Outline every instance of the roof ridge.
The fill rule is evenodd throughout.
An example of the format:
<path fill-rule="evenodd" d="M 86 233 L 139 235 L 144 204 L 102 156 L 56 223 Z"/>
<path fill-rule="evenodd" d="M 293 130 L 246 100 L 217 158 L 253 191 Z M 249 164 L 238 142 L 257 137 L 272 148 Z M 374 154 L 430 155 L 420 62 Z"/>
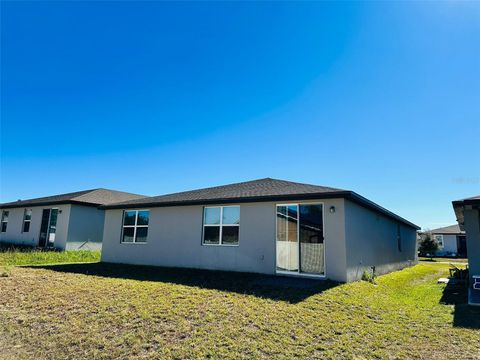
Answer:
<path fill-rule="evenodd" d="M 313 184 L 307 183 L 298 182 L 287 180 L 271 178 L 264 178 L 267 179 L 282 182 L 298 185 L 315 186 L 321 187 L 327 189 L 329 189 L 337 191 L 351 191 L 349 190 L 339 188 L 335 188 L 327 186 Z"/>
<path fill-rule="evenodd" d="M 53 195 L 27 199 L 1 203 L 0 207 L 8 207 L 37 206 L 49 204 L 72 203 L 96 204 L 98 205 L 122 201 L 126 199 L 142 198 L 147 196 L 140 194 L 129 193 L 121 191 L 103 188 L 93 188 L 95 189 L 90 189 Z"/>
<path fill-rule="evenodd" d="M 103 190 L 103 191 L 107 191 L 117 193 L 129 194 L 134 195 L 142 196 L 147 197 L 146 195 L 129 192 L 118 190 L 111 189 L 105 188 L 97 188 L 86 192 L 85 194 L 92 192 Z"/>
<path fill-rule="evenodd" d="M 231 203 L 239 203 L 292 200 L 297 201 L 301 200 L 334 198 L 338 197 L 347 198 L 366 207 L 382 213 L 398 221 L 400 221 L 416 229 L 420 229 L 416 225 L 404 219 L 392 212 L 350 190 L 339 189 L 317 185 L 291 182 L 287 180 L 280 180 L 269 178 L 259 179 L 236 183 L 167 194 L 139 199 L 119 202 L 101 206 L 104 209 L 112 209 L 167 206 L 206 205 L 210 204 Z"/>
<path fill-rule="evenodd" d="M 318 188 L 318 191 L 309 191 L 309 193 L 336 192 L 349 192 L 349 190 L 329 187 L 318 185 L 295 182 L 267 177 L 258 179 L 257 179 L 228 184 L 196 189 L 163 194 L 154 196 L 149 196 L 144 198 L 143 201 L 148 201 L 152 202 L 161 201 L 166 201 L 165 199 L 176 196 L 183 196 L 213 192 L 215 193 L 224 189 L 228 190 L 232 189 L 239 188 L 239 191 L 249 191 L 249 186 L 242 188 L 243 186 L 252 184 L 252 192 L 259 188 L 269 189 L 268 184 L 275 184 L 275 183 L 283 185 L 287 189 L 294 186 L 309 187 L 314 189 Z M 129 200 L 116 203 L 114 205 L 129 205 L 138 202 L 138 200 Z M 265 183 L 265 186 L 259 186 L 255 187 L 255 184 L 261 183 Z M 217 197 L 224 197 L 220 195 L 214 195 Z M 275 186 L 270 187 L 275 189 Z M 212 197 L 213 193 L 209 196 Z M 295 194 L 295 191 L 291 192 Z M 248 197 L 250 195 L 244 195 Z"/>
<path fill-rule="evenodd" d="M 165 193 L 160 195 L 148 196 L 146 197 L 152 199 L 157 199 L 162 197 L 192 193 L 202 191 L 209 191 L 226 188 L 234 186 L 241 186 L 247 184 L 252 184 L 261 182 L 267 180 L 276 182 L 281 183 L 295 185 L 309 186 L 318 187 L 334 191 L 348 191 L 348 190 L 318 185 L 296 182 L 285 180 L 267 177 L 263 178 L 245 181 L 240 182 L 201 188 L 170 193 Z M 130 202 L 135 200 L 128 200 L 130 201 L 121 202 L 118 204 Z"/>
<path fill-rule="evenodd" d="M 54 195 L 41 196 L 39 197 L 24 199 L 20 199 L 13 201 L 2 203 L 0 205 L 14 204 L 14 203 L 27 201 L 38 200 L 46 198 L 49 198 L 53 196 L 63 196 L 79 194 L 77 195 L 80 196 L 84 195 L 91 192 L 98 190 L 99 189 L 90 189 L 88 190 L 83 190 L 58 194 Z M 78 197 L 76 196 L 71 197 L 73 198 Z"/>

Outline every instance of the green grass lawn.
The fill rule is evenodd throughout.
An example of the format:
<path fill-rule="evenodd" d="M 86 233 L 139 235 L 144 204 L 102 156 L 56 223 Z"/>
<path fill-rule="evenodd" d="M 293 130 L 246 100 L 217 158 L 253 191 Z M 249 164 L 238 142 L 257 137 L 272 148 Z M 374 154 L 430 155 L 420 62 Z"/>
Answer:
<path fill-rule="evenodd" d="M 480 358 L 480 311 L 465 305 L 465 291 L 461 288 L 445 289 L 445 285 L 436 283 L 438 278 L 448 274 L 448 264 L 422 263 L 414 267 L 379 277 L 377 286 L 364 282 L 345 284 L 293 280 L 245 274 L 91 263 L 13 267 L 7 277 L 0 277 L 0 359 L 129 358 L 300 358 L 365 359 L 374 358 L 397 359 L 476 359 Z"/>
<path fill-rule="evenodd" d="M 29 250 L 17 251 L 5 250 L 0 252 L 0 267 L 4 266 L 19 265 L 41 265 L 67 263 L 83 263 L 98 262 L 100 259 L 100 251 L 66 251 L 62 252 L 58 251 L 39 251 Z"/>
<path fill-rule="evenodd" d="M 439 257 L 435 257 L 431 258 L 427 257 L 419 257 L 419 261 L 438 262 L 458 263 L 468 263 L 468 259 L 464 258 L 455 258 Z"/>

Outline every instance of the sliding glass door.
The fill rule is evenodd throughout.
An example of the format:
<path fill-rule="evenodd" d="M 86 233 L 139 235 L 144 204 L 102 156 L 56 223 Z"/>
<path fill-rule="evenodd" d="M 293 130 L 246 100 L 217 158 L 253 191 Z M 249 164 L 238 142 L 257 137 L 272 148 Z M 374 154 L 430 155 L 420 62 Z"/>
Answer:
<path fill-rule="evenodd" d="M 39 237 L 39 247 L 52 247 L 54 246 L 56 230 L 57 221 L 58 213 L 58 209 L 43 209 L 42 216 L 40 232 Z"/>
<path fill-rule="evenodd" d="M 277 223 L 276 236 L 277 258 L 277 272 L 282 273 L 321 275 L 325 275 L 324 252 L 323 219 L 323 204 L 286 204 L 284 205 L 277 205 L 276 210 Z"/>
<path fill-rule="evenodd" d="M 40 232 L 39 237 L 39 247 L 44 247 L 47 245 L 48 231 L 50 215 L 50 209 L 43 209 L 42 215 Z"/>
<path fill-rule="evenodd" d="M 300 250 L 300 272 L 324 275 L 324 248 L 323 225 L 323 206 L 320 204 L 299 204 L 299 228 Z"/>
<path fill-rule="evenodd" d="M 54 245 L 56 233 L 56 229 L 58 213 L 58 209 L 51 209 L 50 214 L 50 218 L 48 231 L 47 246 L 49 247 L 53 247 Z"/>
<path fill-rule="evenodd" d="M 283 271 L 298 272 L 299 268 L 298 230 L 298 206 L 294 205 L 281 205 L 277 207 L 277 270 Z"/>

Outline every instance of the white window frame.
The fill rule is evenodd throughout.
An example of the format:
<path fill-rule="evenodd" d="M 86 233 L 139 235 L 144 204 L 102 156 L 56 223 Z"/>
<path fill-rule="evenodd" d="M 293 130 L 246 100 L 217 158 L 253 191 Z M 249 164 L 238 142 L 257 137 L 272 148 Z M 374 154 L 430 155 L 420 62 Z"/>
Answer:
<path fill-rule="evenodd" d="M 147 240 L 144 242 L 137 242 L 136 240 L 137 228 L 146 228 L 148 229 L 150 222 L 150 209 L 124 209 L 122 213 L 122 227 L 121 236 L 120 240 L 121 244 L 136 244 L 134 245 L 143 244 L 147 244 L 148 240 L 148 232 L 147 235 Z M 139 225 L 137 224 L 138 220 L 138 213 L 142 211 L 148 211 L 149 213 L 149 224 L 147 225 Z M 133 225 L 124 225 L 125 217 L 125 212 L 132 212 L 135 211 L 135 224 Z M 133 241 L 131 242 L 127 242 L 123 241 L 124 237 L 124 229 L 126 228 L 134 228 Z"/>
<path fill-rule="evenodd" d="M 295 276 L 309 278 L 313 278 L 326 279 L 327 275 L 326 247 L 325 224 L 325 203 L 317 201 L 304 201 L 306 202 L 279 203 L 274 205 L 275 215 L 275 233 L 274 237 L 275 245 L 275 273 L 282 275 Z M 324 250 L 323 254 L 324 272 L 323 274 L 319 274 L 305 273 L 300 271 L 301 254 L 298 250 L 298 261 L 299 267 L 298 271 L 286 271 L 277 269 L 277 252 L 276 248 L 277 244 L 277 232 L 278 226 L 277 207 L 280 206 L 293 206 L 291 205 L 297 206 L 298 214 L 300 205 L 322 205 L 322 232 L 324 240 Z M 301 227 L 297 226 L 297 238 L 298 246 L 300 246 L 300 228 Z M 299 219 L 297 217 L 297 222 Z"/>
<path fill-rule="evenodd" d="M 202 219 L 202 245 L 207 246 L 217 246 L 234 247 L 238 247 L 240 242 L 240 234 L 241 212 L 241 205 L 225 205 L 227 206 L 219 205 L 216 206 L 204 206 L 203 210 Z M 237 244 L 222 244 L 223 230 L 223 226 L 238 226 L 238 240 Z M 223 224 L 223 209 L 230 207 L 239 207 L 239 224 Z M 220 224 L 205 224 L 205 210 L 209 208 L 220 208 Z M 219 227 L 219 244 L 211 244 L 205 243 L 205 227 Z"/>
<path fill-rule="evenodd" d="M 1 214 L 0 230 L 1 232 L 5 232 L 7 231 L 8 223 L 8 218 L 10 214 L 10 211 L 8 210 L 3 210 Z M 6 224 L 5 227 L 5 231 L 3 231 L 3 226 L 4 222 Z M 5 216 L 6 213 L 6 217 Z M 4 219 L 6 218 L 6 220 Z"/>
<path fill-rule="evenodd" d="M 443 234 L 436 234 L 435 233 L 434 238 L 438 244 L 439 249 L 443 249 L 444 247 L 444 241 Z"/>
<path fill-rule="evenodd" d="M 24 211 L 24 213 L 21 232 L 24 233 L 28 233 L 30 232 L 31 222 L 31 217 L 33 213 L 32 209 L 25 208 Z M 25 225 L 28 221 L 29 224 L 29 229 L 28 231 L 24 231 Z M 31 212 L 30 217 L 30 219 L 28 220 L 26 218 L 27 211 L 29 211 Z"/>

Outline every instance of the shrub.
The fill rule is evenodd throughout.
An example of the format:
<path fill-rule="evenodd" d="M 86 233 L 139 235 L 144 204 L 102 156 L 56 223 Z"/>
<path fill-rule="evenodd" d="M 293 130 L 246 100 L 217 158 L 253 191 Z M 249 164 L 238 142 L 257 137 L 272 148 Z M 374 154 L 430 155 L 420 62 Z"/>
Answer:
<path fill-rule="evenodd" d="M 432 259 L 439 247 L 437 241 L 432 237 L 430 233 L 429 234 L 428 232 L 424 234 L 422 239 L 419 244 L 419 251 L 421 256 L 428 256 Z"/>
<path fill-rule="evenodd" d="M 376 284 L 375 279 L 375 273 L 372 267 L 372 272 L 365 270 L 362 275 L 362 280 L 373 284 Z"/>

